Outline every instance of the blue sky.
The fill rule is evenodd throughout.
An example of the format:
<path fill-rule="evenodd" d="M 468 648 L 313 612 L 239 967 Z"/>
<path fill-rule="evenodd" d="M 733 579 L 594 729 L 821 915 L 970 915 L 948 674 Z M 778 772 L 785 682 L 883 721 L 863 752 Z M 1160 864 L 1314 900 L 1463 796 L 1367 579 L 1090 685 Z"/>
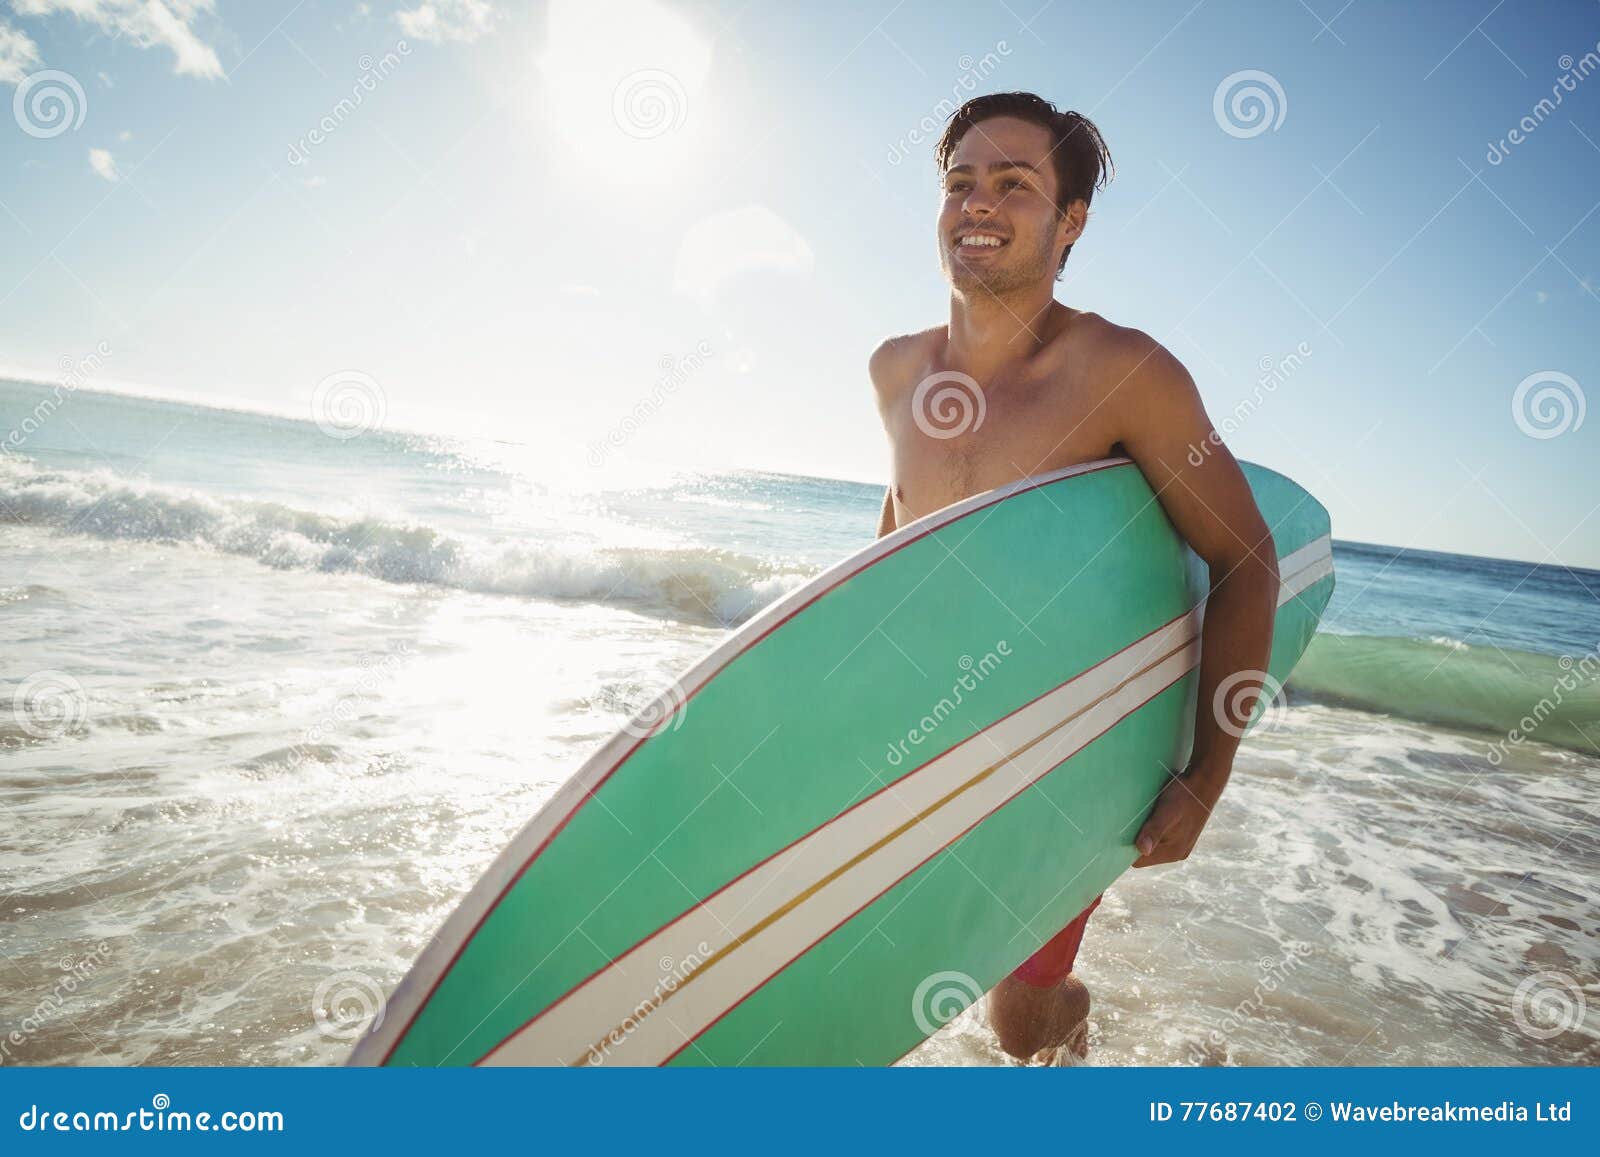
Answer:
<path fill-rule="evenodd" d="M 1057 292 L 1063 302 L 1151 332 L 1187 364 L 1237 454 L 1289 473 L 1326 502 L 1339 537 L 1600 568 L 1600 415 L 1587 414 L 1600 371 L 1600 5 L 1293 3 L 752 3 L 239 2 L 192 0 L 0 0 L 0 285 L 0 373 L 49 378 L 103 345 L 92 382 L 307 414 L 318 381 L 354 369 L 380 385 L 392 425 L 493 434 L 565 454 L 605 436 L 645 398 L 657 403 L 612 466 L 628 455 L 883 480 L 887 460 L 863 365 L 878 339 L 943 321 L 947 306 L 933 245 L 936 183 L 926 125 L 970 92 L 1030 88 L 1097 121 L 1118 165 Z M 1272 108 L 1264 122 L 1230 107 L 1228 96 L 1255 86 Z M 663 390 L 661 373 L 698 349 L 711 351 Z M 66 97 L 64 123 L 37 99 L 48 82 Z M 1263 388 L 1263 366 L 1293 365 Z"/>

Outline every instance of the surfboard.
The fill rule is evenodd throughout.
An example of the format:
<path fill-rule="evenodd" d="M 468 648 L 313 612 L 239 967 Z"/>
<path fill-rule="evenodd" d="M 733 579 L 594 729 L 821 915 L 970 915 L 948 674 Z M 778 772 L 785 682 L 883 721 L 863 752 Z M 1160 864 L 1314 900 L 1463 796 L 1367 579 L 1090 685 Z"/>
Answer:
<path fill-rule="evenodd" d="M 1132 841 L 1158 792 L 1189 755 L 1207 569 L 1177 535 L 1135 464 L 1111 458 L 1044 474 L 960 502 L 899 529 L 819 575 L 731 633 L 590 758 L 531 820 L 436 933 L 354 1052 L 350 1063 L 401 1065 L 879 1065 L 895 1061 L 1032 954 L 1132 864 Z M 1282 684 L 1309 641 L 1334 587 L 1328 514 L 1308 493 L 1282 475 L 1246 463 L 1243 468 L 1274 537 L 1282 576 L 1267 688 Z"/>

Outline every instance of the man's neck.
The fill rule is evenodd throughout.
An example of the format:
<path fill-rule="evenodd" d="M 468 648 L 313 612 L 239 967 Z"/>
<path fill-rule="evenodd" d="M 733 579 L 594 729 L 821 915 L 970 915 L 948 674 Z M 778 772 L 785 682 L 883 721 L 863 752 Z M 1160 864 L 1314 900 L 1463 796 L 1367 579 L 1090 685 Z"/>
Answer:
<path fill-rule="evenodd" d="M 952 365 L 963 367 L 977 376 L 1030 356 L 1044 345 L 1046 332 L 1050 325 L 1052 308 L 1055 304 L 1050 286 L 999 297 L 983 292 L 951 293 L 947 358 Z"/>

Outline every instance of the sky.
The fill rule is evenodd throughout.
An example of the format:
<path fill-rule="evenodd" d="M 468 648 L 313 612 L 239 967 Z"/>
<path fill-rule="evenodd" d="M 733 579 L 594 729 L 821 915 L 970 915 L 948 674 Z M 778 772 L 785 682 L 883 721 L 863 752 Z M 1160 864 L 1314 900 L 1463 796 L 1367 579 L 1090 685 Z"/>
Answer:
<path fill-rule="evenodd" d="M 1600 3 L 1222 3 L 1083 4 L 1057 0 L 844 3 L 379 0 L 0 0 L 0 190 L 0 375 L 55 380 L 93 361 L 78 383 L 312 415 L 319 383 L 359 376 L 394 427 L 491 435 L 566 455 L 627 430 L 626 456 L 884 481 L 888 459 L 864 364 L 878 340 L 944 322 L 949 306 L 933 243 L 938 186 L 931 145 L 949 108 L 977 92 L 1030 89 L 1097 122 L 1117 165 L 1056 290 L 1061 301 L 1151 333 L 1185 363 L 1234 453 L 1291 475 L 1327 505 L 1338 538 L 1600 568 L 1600 415 L 1587 414 L 1600 366 Z"/>

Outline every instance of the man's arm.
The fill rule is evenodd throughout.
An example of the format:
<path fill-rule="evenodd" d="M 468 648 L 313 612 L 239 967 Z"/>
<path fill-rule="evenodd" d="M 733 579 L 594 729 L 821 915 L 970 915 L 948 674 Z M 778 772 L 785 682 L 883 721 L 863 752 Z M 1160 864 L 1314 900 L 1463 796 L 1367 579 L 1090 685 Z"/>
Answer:
<path fill-rule="evenodd" d="M 868 373 L 873 386 L 877 404 L 887 433 L 890 429 L 888 413 L 896 382 L 903 368 L 903 363 L 913 350 L 913 340 L 905 337 L 891 338 L 881 341 L 869 358 Z M 893 502 L 893 486 L 891 478 L 891 485 L 886 489 L 876 536 L 880 538 L 896 529 L 896 519 Z"/>
<path fill-rule="evenodd" d="M 1111 397 L 1124 447 L 1146 476 L 1173 525 L 1210 568 L 1210 587 L 1203 624 L 1193 752 L 1188 768 L 1163 791 L 1135 841 L 1140 854 L 1133 866 L 1146 866 L 1186 859 L 1226 784 L 1250 707 L 1254 706 L 1269 659 L 1279 586 L 1276 547 L 1236 460 L 1215 433 L 1190 375 L 1176 358 L 1146 335 L 1131 331 L 1120 383 Z M 1226 703 L 1216 704 L 1217 691 L 1227 681 Z"/>

